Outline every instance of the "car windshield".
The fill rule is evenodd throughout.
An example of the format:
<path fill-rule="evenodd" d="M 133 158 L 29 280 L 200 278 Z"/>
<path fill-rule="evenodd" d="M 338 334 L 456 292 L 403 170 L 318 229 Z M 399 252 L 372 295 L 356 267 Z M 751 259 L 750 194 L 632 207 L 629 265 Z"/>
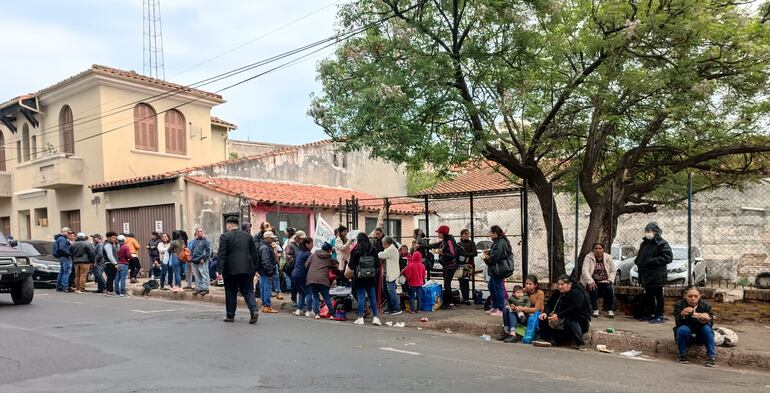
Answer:
<path fill-rule="evenodd" d="M 686 260 L 688 259 L 688 255 L 687 248 L 685 247 L 672 247 L 673 257 L 674 260 Z"/>
<path fill-rule="evenodd" d="M 25 242 L 20 242 L 17 247 L 19 249 L 24 252 L 27 256 L 40 256 L 41 254 L 33 245 Z"/>

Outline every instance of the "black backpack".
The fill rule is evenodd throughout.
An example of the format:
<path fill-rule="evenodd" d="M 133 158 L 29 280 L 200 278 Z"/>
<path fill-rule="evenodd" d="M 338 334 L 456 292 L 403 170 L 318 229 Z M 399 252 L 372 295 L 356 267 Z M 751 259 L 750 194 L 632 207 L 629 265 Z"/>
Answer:
<path fill-rule="evenodd" d="M 360 279 L 365 279 L 374 278 L 376 275 L 376 270 L 375 266 L 376 262 L 376 258 L 369 253 L 365 253 L 359 258 L 358 268 L 356 273 L 356 277 Z"/>

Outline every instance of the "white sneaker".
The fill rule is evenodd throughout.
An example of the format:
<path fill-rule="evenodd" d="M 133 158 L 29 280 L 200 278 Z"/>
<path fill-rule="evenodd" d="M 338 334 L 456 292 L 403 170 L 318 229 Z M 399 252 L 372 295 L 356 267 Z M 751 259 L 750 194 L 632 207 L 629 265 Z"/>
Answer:
<path fill-rule="evenodd" d="M 599 310 L 594 310 L 592 316 L 595 317 L 599 317 L 600 313 Z"/>
<path fill-rule="evenodd" d="M 307 311 L 305 314 L 306 317 L 315 317 L 315 313 L 312 311 Z"/>
<path fill-rule="evenodd" d="M 317 319 L 321 319 L 321 316 L 319 315 L 315 315 L 314 318 Z"/>
<path fill-rule="evenodd" d="M 360 317 L 354 321 L 354 324 L 359 325 L 364 325 L 364 319 L 361 317 Z"/>
<path fill-rule="evenodd" d="M 297 309 L 294 314 L 296 316 L 300 316 L 302 315 L 302 311 L 299 309 Z"/>
<path fill-rule="evenodd" d="M 615 316 L 614 311 L 608 311 L 608 317 L 610 318 L 614 318 Z"/>
<path fill-rule="evenodd" d="M 379 318 L 378 317 L 374 317 L 372 323 L 372 324 L 377 326 L 381 326 L 382 324 Z"/>

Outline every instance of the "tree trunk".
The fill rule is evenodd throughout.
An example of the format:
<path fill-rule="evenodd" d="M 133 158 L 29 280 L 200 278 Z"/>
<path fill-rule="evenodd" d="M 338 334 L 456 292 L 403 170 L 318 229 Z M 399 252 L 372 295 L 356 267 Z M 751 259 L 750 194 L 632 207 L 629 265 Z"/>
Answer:
<path fill-rule="evenodd" d="M 546 229 L 549 260 L 553 262 L 549 269 L 550 275 L 549 279 L 551 283 L 556 282 L 557 277 L 565 273 L 564 256 L 564 235 L 562 223 L 559 216 L 558 207 L 555 202 L 555 195 L 553 192 L 553 184 L 543 179 L 540 181 L 530 181 L 531 188 L 537 198 L 540 205 Z"/>
<path fill-rule="evenodd" d="M 585 256 L 593 251 L 593 243 L 602 243 L 607 253 L 611 253 L 612 244 L 617 233 L 617 226 L 619 213 L 618 198 L 612 198 L 612 203 L 609 193 L 604 195 L 600 195 L 598 199 L 590 201 L 589 205 L 591 209 L 588 226 L 584 235 L 578 259 L 575 264 L 575 271 L 572 276 L 578 280 Z"/>

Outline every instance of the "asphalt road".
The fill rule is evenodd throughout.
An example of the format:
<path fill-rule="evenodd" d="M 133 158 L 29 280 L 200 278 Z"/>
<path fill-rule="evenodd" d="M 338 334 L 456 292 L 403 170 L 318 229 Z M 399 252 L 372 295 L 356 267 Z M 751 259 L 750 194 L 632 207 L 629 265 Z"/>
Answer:
<path fill-rule="evenodd" d="M 415 328 L 361 327 L 348 322 L 316 321 L 287 314 L 262 315 L 258 325 L 247 325 L 247 311 L 240 309 L 235 325 L 221 322 L 224 308 L 209 304 L 128 298 L 111 298 L 90 294 L 63 294 L 41 289 L 30 306 L 12 306 L 9 295 L 0 295 L 0 393 L 61 392 L 251 392 L 259 391 L 324 392 L 374 391 L 401 392 L 638 392 L 661 391 L 706 392 L 770 392 L 770 374 L 722 368 L 709 369 L 697 364 L 682 366 L 669 361 L 626 360 L 618 356 L 556 348 L 547 349 L 482 341 L 478 338 L 419 331 Z"/>

